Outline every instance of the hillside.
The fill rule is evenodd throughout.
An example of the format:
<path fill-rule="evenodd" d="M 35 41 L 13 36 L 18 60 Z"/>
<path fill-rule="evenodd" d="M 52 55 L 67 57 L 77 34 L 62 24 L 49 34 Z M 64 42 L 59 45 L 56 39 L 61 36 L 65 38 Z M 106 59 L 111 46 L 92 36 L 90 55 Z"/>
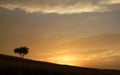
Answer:
<path fill-rule="evenodd" d="M 39 61 L 35 61 L 26 59 L 22 59 L 15 57 L 11 56 L 3 55 L 0 54 L 0 75 L 120 75 L 120 70 L 104 70 L 100 69 L 86 68 L 73 66 L 61 65 L 51 63 Z"/>

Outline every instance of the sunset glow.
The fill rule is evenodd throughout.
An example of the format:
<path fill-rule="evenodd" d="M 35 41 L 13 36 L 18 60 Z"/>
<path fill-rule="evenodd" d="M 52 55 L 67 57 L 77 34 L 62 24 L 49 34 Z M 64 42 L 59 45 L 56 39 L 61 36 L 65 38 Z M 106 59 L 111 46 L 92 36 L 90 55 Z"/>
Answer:
<path fill-rule="evenodd" d="M 64 56 L 66 55 L 62 56 L 53 57 L 52 60 L 59 64 L 70 65 L 77 65 L 76 62 L 77 62 L 75 57 L 71 56 Z"/>
<path fill-rule="evenodd" d="M 59 64 L 70 65 L 78 66 L 91 67 L 97 68 L 120 69 L 120 59 L 120 6 L 120 0 L 0 0 L 0 54 L 10 55 L 14 56 L 18 56 L 12 51 L 16 48 L 18 48 L 22 46 L 25 47 L 29 48 L 29 52 L 25 57 L 25 58 L 34 60 L 50 62 Z"/>

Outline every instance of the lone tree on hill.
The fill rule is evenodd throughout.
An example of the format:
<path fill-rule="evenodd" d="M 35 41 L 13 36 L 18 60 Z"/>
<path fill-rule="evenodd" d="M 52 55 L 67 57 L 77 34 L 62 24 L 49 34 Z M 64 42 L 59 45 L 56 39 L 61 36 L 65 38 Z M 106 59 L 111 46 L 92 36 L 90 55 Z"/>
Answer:
<path fill-rule="evenodd" d="M 15 48 L 14 51 L 15 55 L 16 53 L 20 55 L 20 58 L 23 58 L 28 52 L 29 48 L 25 47 L 21 47 L 19 48 Z"/>

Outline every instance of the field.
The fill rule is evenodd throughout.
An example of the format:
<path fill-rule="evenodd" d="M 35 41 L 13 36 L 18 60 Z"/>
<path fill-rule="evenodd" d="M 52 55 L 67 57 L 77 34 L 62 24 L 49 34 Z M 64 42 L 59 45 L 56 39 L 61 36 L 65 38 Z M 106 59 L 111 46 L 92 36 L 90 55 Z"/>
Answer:
<path fill-rule="evenodd" d="M 41 61 L 37 61 L 26 59 L 19 59 L 21 58 L 11 56 L 3 55 L 0 54 L 0 75 L 120 75 L 120 70 L 108 70 L 110 69 L 106 70 L 102 69 L 86 68 L 74 66 L 62 65 L 50 63 Z"/>

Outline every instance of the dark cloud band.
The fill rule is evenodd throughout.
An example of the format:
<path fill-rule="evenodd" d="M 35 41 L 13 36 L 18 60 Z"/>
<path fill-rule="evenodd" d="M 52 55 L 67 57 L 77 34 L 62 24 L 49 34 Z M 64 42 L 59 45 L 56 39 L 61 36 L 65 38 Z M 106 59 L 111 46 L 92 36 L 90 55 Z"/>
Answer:
<path fill-rule="evenodd" d="M 120 4 L 120 0 L 97 0 L 99 1 L 91 0 L 74 0 L 76 1 L 68 0 L 21 0 L 23 1 L 19 0 L 5 0 L 7 1 L 1 0 L 0 3 L 0 7 L 6 8 L 12 10 L 17 9 L 15 8 L 19 8 L 27 12 L 32 13 L 36 12 L 49 13 L 65 14 L 70 14 L 79 13 L 90 12 L 88 13 L 95 12 L 105 12 L 117 10 L 119 8 L 118 6 L 116 10 L 116 6 L 114 9 L 113 5 Z"/>

